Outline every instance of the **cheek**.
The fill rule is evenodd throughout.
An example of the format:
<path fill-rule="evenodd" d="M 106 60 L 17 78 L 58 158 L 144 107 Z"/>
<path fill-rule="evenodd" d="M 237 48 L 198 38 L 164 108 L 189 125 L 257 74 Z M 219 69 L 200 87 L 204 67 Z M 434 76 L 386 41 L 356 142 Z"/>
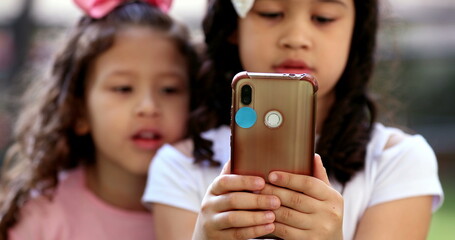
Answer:
<path fill-rule="evenodd" d="M 93 127 L 92 130 L 102 130 L 107 128 L 111 128 L 115 125 L 121 124 L 126 114 L 125 110 L 126 106 L 118 103 L 107 97 L 102 93 L 95 93 L 88 98 L 87 105 L 87 112 L 89 117 L 90 125 Z M 113 122 L 112 119 L 117 119 Z"/>
<path fill-rule="evenodd" d="M 332 42 L 325 45 L 325 51 L 321 59 L 327 59 L 323 63 L 325 66 L 321 69 L 329 69 L 329 71 L 320 71 L 318 80 L 320 80 L 320 89 L 322 92 L 326 91 L 330 91 L 336 83 L 340 78 L 343 73 L 347 63 L 349 55 L 350 43 L 350 37 L 346 36 L 336 38 L 339 39 L 347 39 L 342 42 L 332 43 Z"/>
<path fill-rule="evenodd" d="M 178 106 L 175 106 L 174 110 L 171 113 L 171 115 L 175 116 L 175 119 L 178 121 L 186 122 L 187 118 L 188 120 L 189 112 L 189 106 L 185 104 L 182 104 Z M 180 120 L 181 119 L 183 120 Z"/>
<path fill-rule="evenodd" d="M 252 55 L 253 57 L 254 53 L 252 53 L 246 48 L 239 48 L 239 54 L 241 63 L 243 70 L 250 71 L 254 71 L 252 70 L 253 66 L 253 61 L 251 57 Z"/>
<path fill-rule="evenodd" d="M 327 57 L 327 64 L 329 65 L 327 69 L 332 69 L 326 73 L 332 73 L 332 75 L 340 77 L 342 73 L 343 72 L 347 62 L 348 58 L 348 49 L 340 48 L 331 48 L 336 50 L 330 52 Z"/>
<path fill-rule="evenodd" d="M 256 63 L 255 59 L 261 58 L 260 57 L 261 52 L 256 49 L 259 49 L 261 44 L 263 44 L 263 41 L 260 41 L 260 33 L 254 31 L 250 26 L 251 24 L 247 22 L 239 25 L 239 29 L 238 38 L 239 36 L 238 46 L 240 59 L 243 69 L 249 71 L 254 71 Z"/>
<path fill-rule="evenodd" d="M 336 50 L 334 52 L 339 60 L 338 68 L 341 68 L 341 71 L 343 71 L 345 67 L 348 60 L 351 44 L 352 26 L 348 23 L 345 24 L 347 25 L 343 28 L 346 29 L 350 29 L 347 31 L 343 31 L 339 32 L 337 37 L 334 39 L 341 39 L 337 43 L 333 44 L 332 49 Z"/>
<path fill-rule="evenodd" d="M 265 72 L 269 71 L 266 64 L 270 58 L 270 51 L 264 51 L 264 49 L 270 49 L 269 45 L 265 41 L 257 37 L 252 37 L 252 38 L 239 45 L 239 53 L 241 64 L 244 70 L 252 72 Z"/>
<path fill-rule="evenodd" d="M 185 135 L 186 135 L 187 129 L 188 124 L 189 112 L 188 108 L 181 108 L 180 110 L 176 108 L 175 111 L 169 112 L 168 117 L 169 115 L 169 119 L 165 120 L 165 124 L 167 125 L 166 129 L 169 129 L 169 137 L 168 141 L 173 142 L 182 140 Z"/>
<path fill-rule="evenodd" d="M 166 114 L 169 121 L 173 123 L 173 125 L 177 125 L 179 126 L 186 125 L 189 115 L 189 99 L 187 98 L 183 98 L 176 101 L 174 101 L 166 106 Z"/>

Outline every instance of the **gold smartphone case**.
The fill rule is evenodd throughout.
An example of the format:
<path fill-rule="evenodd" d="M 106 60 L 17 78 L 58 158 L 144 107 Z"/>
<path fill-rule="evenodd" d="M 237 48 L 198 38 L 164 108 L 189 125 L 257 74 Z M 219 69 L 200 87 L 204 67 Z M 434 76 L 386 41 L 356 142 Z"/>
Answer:
<path fill-rule="evenodd" d="M 232 86 L 231 133 L 231 171 L 236 174 L 262 176 L 266 181 L 269 172 L 276 170 L 308 175 L 312 175 L 315 139 L 315 121 L 317 84 L 315 78 L 308 74 L 286 74 L 242 72 L 233 77 Z"/>

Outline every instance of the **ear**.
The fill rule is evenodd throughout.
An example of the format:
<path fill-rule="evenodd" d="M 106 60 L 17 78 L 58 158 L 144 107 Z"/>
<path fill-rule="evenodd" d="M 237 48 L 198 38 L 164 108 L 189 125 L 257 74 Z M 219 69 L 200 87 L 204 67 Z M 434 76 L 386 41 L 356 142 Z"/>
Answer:
<path fill-rule="evenodd" d="M 90 130 L 90 127 L 88 122 L 86 118 L 84 117 L 85 118 L 80 118 L 77 120 L 76 121 L 74 128 L 76 135 L 81 136 L 88 134 Z"/>
<path fill-rule="evenodd" d="M 238 45 L 238 31 L 237 29 L 233 32 L 232 32 L 228 39 L 228 42 L 234 45 Z"/>

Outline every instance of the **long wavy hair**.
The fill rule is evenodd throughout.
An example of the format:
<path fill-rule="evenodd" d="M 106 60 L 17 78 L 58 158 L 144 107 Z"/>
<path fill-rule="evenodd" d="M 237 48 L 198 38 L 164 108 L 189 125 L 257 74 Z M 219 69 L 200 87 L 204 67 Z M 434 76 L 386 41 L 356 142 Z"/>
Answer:
<path fill-rule="evenodd" d="M 19 220 L 19 208 L 36 193 L 51 199 L 54 191 L 59 182 L 58 176 L 61 171 L 72 169 L 83 164 L 94 164 L 94 145 L 90 134 L 81 137 L 75 133 L 76 120 L 82 116 L 83 111 L 87 70 L 94 59 L 112 46 L 117 33 L 126 27 L 137 26 L 149 27 L 156 31 L 160 31 L 166 34 L 186 60 L 188 73 L 190 81 L 189 85 L 191 94 L 190 110 L 194 110 L 200 101 L 194 90 L 200 88 L 200 83 L 196 77 L 199 66 L 198 56 L 189 41 L 189 36 L 186 28 L 175 22 L 168 16 L 155 7 L 142 2 L 128 2 L 119 6 L 106 16 L 97 20 L 84 15 L 75 26 L 61 52 L 57 55 L 50 72 L 49 77 L 34 81 L 26 95 L 26 100 L 15 127 L 14 144 L 10 147 L 3 168 L 0 193 L 0 239 L 7 239 L 7 230 Z M 199 141 L 199 137 L 195 136 L 195 142 Z"/>
<path fill-rule="evenodd" d="M 336 99 L 323 125 L 319 140 L 315 150 L 321 155 L 328 173 L 336 178 L 340 183 L 344 184 L 350 180 L 355 173 L 363 169 L 367 145 L 371 137 L 377 113 L 376 106 L 368 92 L 368 87 L 374 68 L 374 56 L 378 18 L 378 5 L 377 0 L 354 0 L 355 10 L 355 24 L 350 49 L 348 61 L 343 73 L 335 87 L 335 93 Z M 203 61 L 201 73 L 202 77 L 207 79 L 207 89 L 211 89 L 206 95 L 206 101 L 204 105 L 199 107 L 198 113 L 208 119 L 209 126 L 217 126 L 225 124 L 229 124 L 230 118 L 231 90 L 230 85 L 232 77 L 238 72 L 243 71 L 238 52 L 238 46 L 230 42 L 230 38 L 237 29 L 238 17 L 230 1 L 224 0 L 210 0 L 207 14 L 203 21 L 203 26 L 207 48 L 205 57 Z"/>

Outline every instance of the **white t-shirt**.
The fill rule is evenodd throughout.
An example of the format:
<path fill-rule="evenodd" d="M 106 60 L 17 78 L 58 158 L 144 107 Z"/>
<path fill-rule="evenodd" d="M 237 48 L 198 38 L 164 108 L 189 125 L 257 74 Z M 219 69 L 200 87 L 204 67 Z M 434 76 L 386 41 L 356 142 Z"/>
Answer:
<path fill-rule="evenodd" d="M 376 124 L 372 138 L 367 147 L 367 151 L 364 170 L 359 172 L 342 188 L 341 184 L 331 179 L 332 186 L 338 191 L 342 192 L 344 200 L 344 210 L 343 229 L 344 239 L 353 239 L 358 222 L 367 208 L 380 203 L 414 196 L 433 195 L 433 212 L 441 206 L 443 199 L 443 192 L 438 176 L 436 158 L 432 149 L 422 136 L 418 135 L 409 136 L 394 146 L 385 149 L 386 144 L 392 134 L 401 133 L 400 129 L 385 127 L 381 124 Z M 149 177 L 143 198 L 143 202 L 165 204 L 195 212 L 199 212 L 201 203 L 208 187 L 219 174 L 223 166 L 230 158 L 230 132 L 229 127 L 224 126 L 205 132 L 204 137 L 214 142 L 215 159 L 221 162 L 221 167 L 212 167 L 198 164 L 194 164 L 194 159 L 186 156 L 170 145 L 163 146 L 156 155 L 149 169 Z"/>

